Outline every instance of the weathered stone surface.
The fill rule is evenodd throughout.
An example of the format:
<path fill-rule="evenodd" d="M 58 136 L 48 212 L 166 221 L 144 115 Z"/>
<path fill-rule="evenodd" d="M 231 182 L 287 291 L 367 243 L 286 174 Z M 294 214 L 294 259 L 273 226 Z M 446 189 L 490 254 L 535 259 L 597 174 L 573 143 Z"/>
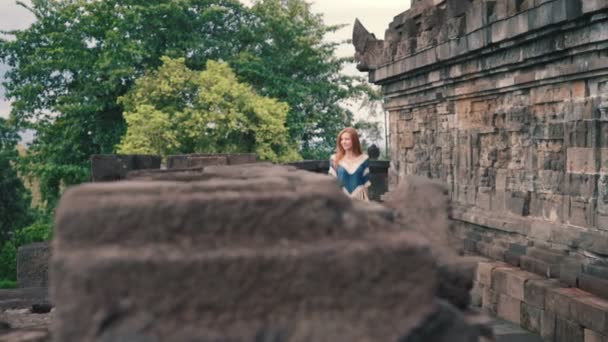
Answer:
<path fill-rule="evenodd" d="M 548 289 L 559 288 L 559 282 L 555 280 L 532 279 L 525 282 L 524 296 L 524 300 L 527 304 L 541 309 L 545 309 L 545 296 Z"/>
<path fill-rule="evenodd" d="M 48 274 L 49 262 L 51 255 L 50 247 L 48 243 L 35 243 L 19 247 L 17 254 L 17 277 L 19 286 L 25 288 L 48 287 Z"/>
<path fill-rule="evenodd" d="M 589 295 L 583 295 L 578 297 L 570 303 L 570 307 L 569 307 L 571 320 L 590 329 L 604 334 L 608 334 L 608 301 Z"/>
<path fill-rule="evenodd" d="M 414 175 L 442 181 L 448 186 L 454 207 L 463 208 L 452 218 L 489 230 L 488 241 L 463 234 L 458 244 L 464 251 L 483 255 L 546 277 L 559 279 L 569 286 L 580 286 L 582 278 L 587 290 L 601 294 L 602 280 L 592 281 L 593 275 L 579 277 L 580 266 L 597 261 L 608 263 L 608 94 L 608 60 L 605 55 L 608 42 L 608 7 L 603 1 L 561 0 L 490 1 L 482 0 L 415 1 L 410 9 L 396 17 L 390 25 L 384 41 L 376 39 L 369 49 L 359 44 L 356 57 L 381 56 L 382 62 L 367 67 L 370 81 L 382 87 L 390 122 L 391 150 L 390 190 L 396 190 L 406 177 Z M 527 243 L 548 242 L 554 250 L 543 250 L 535 245 L 525 251 L 509 249 L 512 242 L 525 247 Z M 437 30 L 435 40 L 427 38 Z M 408 46 L 405 52 L 397 46 Z"/>
<path fill-rule="evenodd" d="M 597 277 L 582 273 L 584 274 L 579 274 L 578 279 L 578 285 L 582 290 L 586 291 L 603 298 L 608 300 L 608 280 Z"/>
<path fill-rule="evenodd" d="M 161 157 L 152 155 L 93 155 L 91 158 L 91 174 L 93 182 L 100 182 L 113 181 L 125 179 L 128 172 L 135 170 L 160 169 L 161 163 Z"/>
<path fill-rule="evenodd" d="M 183 171 L 169 172 L 145 172 L 137 177 L 151 177 L 154 181 L 133 181 L 84 185 L 68 190 L 63 196 L 57 215 L 51 274 L 51 293 L 54 302 L 64 304 L 56 307 L 57 321 L 53 329 L 53 340 L 109 341 L 122 338 L 172 340 L 252 340 L 260 337 L 290 341 L 336 341 L 397 340 L 476 341 L 482 332 L 464 318 L 454 306 L 436 300 L 442 293 L 438 282 L 447 281 L 456 286 L 443 289 L 456 305 L 467 307 L 474 271 L 474 262 L 461 259 L 455 254 L 437 265 L 435 250 L 420 233 L 429 221 L 401 221 L 388 209 L 377 204 L 350 201 L 340 190 L 332 177 L 271 165 L 212 166 L 190 173 L 179 181 L 168 181 L 171 175 L 183 175 Z M 444 189 L 426 185 L 417 189 L 424 195 L 416 198 L 427 206 L 423 209 L 444 217 L 435 224 L 447 224 L 448 208 Z M 428 196 L 438 189 L 443 198 Z"/>
<path fill-rule="evenodd" d="M 527 272 L 512 268 L 498 268 L 492 271 L 492 286 L 494 290 L 500 293 L 505 294 L 512 298 L 516 299 L 520 301 L 524 301 L 525 295 L 525 285 L 528 280 L 541 279 L 540 276 Z"/>
<path fill-rule="evenodd" d="M 584 335 L 583 328 L 579 325 L 570 321 L 564 320 L 558 317 L 556 318 L 555 335 L 555 342 L 584 342 Z"/>
<path fill-rule="evenodd" d="M 542 310 L 536 307 L 526 304 L 524 301 L 521 305 L 521 316 L 520 323 L 522 327 L 529 331 L 540 334 L 541 328 Z"/>
<path fill-rule="evenodd" d="M 218 165 L 235 165 L 257 163 L 257 158 L 256 154 L 225 154 L 220 153 L 216 154 L 198 154 L 176 155 L 167 156 L 167 169 L 184 169 Z"/>
<path fill-rule="evenodd" d="M 497 316 L 516 324 L 521 324 L 521 308 L 522 302 L 519 300 L 506 295 L 498 295 L 497 310 Z"/>
<path fill-rule="evenodd" d="M 548 310 L 543 310 L 541 314 L 541 336 L 544 340 L 549 341 L 555 341 L 556 323 L 556 315 Z"/>
<path fill-rule="evenodd" d="M 600 334 L 591 330 L 585 328 L 584 333 L 584 342 L 603 342 L 608 341 L 608 336 Z"/>

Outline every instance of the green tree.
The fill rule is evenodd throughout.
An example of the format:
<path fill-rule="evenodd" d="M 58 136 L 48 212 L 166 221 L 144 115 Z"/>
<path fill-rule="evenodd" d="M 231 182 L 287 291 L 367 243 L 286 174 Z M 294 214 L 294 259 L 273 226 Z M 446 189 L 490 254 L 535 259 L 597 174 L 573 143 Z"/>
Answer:
<path fill-rule="evenodd" d="M 18 139 L 18 135 L 14 128 L 9 125 L 6 120 L 0 118 L 0 249 L 11 238 L 14 232 L 32 222 L 32 216 L 30 208 L 30 199 L 29 194 L 18 175 L 13 166 L 19 156 L 16 147 Z"/>
<path fill-rule="evenodd" d="M 113 153 L 126 130 L 122 103 L 117 100 L 131 89 L 136 79 L 161 65 L 160 57 L 184 58 L 191 69 L 202 70 L 208 60 L 223 60 L 231 65 L 241 81 L 250 84 L 260 95 L 275 98 L 289 105 L 287 124 L 291 142 L 298 144 L 305 157 L 317 155 L 326 157 L 333 147 L 335 136 L 340 129 L 352 124 L 352 114 L 342 104 L 348 100 L 365 94 L 366 88 L 359 79 L 345 76 L 340 72 L 347 60 L 335 58 L 336 43 L 323 42 L 324 35 L 339 29 L 324 24 L 321 16 L 311 12 L 310 6 L 305 0 L 260 0 L 250 10 L 235 0 L 109 0 L 99 1 L 77 0 L 32 0 L 29 9 L 36 17 L 36 22 L 25 30 L 12 32 L 13 39 L 0 41 L 0 59 L 11 67 L 5 83 L 7 97 L 13 101 L 12 117 L 19 126 L 37 130 L 37 138 L 30 148 L 30 157 L 24 160 L 22 170 L 40 179 L 43 198 L 51 209 L 62 187 L 89 179 L 89 156 L 98 153 Z"/>
<path fill-rule="evenodd" d="M 37 130 L 37 136 L 30 149 L 30 156 L 23 161 L 22 170 L 40 180 L 42 196 L 50 209 L 54 206 L 62 186 L 79 183 L 89 178 L 89 156 L 98 153 L 112 153 L 126 129 L 122 107 L 116 100 L 131 88 L 135 79 L 159 66 L 161 56 L 187 57 L 190 66 L 202 68 L 207 59 L 217 59 L 236 54 L 240 48 L 240 36 L 249 17 L 248 12 L 237 0 L 111 0 L 97 1 L 75 0 L 32 0 L 30 9 L 37 21 L 26 30 L 12 32 L 13 39 L 0 42 L 0 59 L 12 68 L 6 75 L 6 96 L 13 101 L 12 117 L 19 126 Z"/>
<path fill-rule="evenodd" d="M 302 153 L 305 158 L 327 158 L 335 146 L 335 139 L 341 129 L 352 125 L 353 115 L 345 105 L 346 101 L 370 95 L 370 89 L 360 77 L 345 76 L 342 72 L 343 68 L 351 59 L 336 57 L 335 52 L 341 42 L 328 42 L 324 40 L 325 36 L 338 30 L 342 26 L 328 26 L 324 23 L 322 15 L 313 13 L 308 2 L 301 0 L 257 0 L 251 10 L 258 20 L 250 27 L 249 43 L 244 45 L 244 49 L 231 62 L 239 75 L 263 94 L 289 103 L 291 109 L 288 116 L 287 125 L 292 139 L 300 144 Z"/>
<path fill-rule="evenodd" d="M 291 147 L 285 123 L 288 105 L 273 99 L 257 95 L 248 84 L 239 83 L 236 76 L 228 64 L 208 60 L 206 71 L 195 71 L 188 68 L 183 58 L 177 59 L 163 57 L 163 65 L 157 70 L 137 80 L 132 90 L 125 96 L 120 98 L 119 102 L 124 105 L 128 130 L 119 147 L 121 153 L 157 153 L 164 156 L 174 153 L 218 153 L 255 152 L 261 159 L 279 162 L 296 160 L 300 158 L 295 149 Z"/>

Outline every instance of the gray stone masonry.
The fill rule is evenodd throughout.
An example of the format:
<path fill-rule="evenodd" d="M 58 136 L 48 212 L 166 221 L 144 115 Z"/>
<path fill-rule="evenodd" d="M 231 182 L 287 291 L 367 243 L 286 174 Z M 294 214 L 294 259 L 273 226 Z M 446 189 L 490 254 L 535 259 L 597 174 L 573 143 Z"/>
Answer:
<path fill-rule="evenodd" d="M 355 25 L 353 39 L 360 70 L 368 72 L 370 81 L 381 86 L 390 118 L 391 167 L 389 171 L 389 190 L 395 189 L 407 176 L 417 175 L 439 180 L 448 185 L 454 206 L 453 218 L 462 223 L 459 228 L 463 249 L 507 263 L 608 299 L 608 0 L 417 0 L 409 10 L 395 17 L 382 41 L 369 33 L 358 20 Z M 566 319 L 557 332 L 584 336 L 585 332 L 571 329 Z M 503 308 L 516 308 L 512 300 L 502 297 L 497 299 Z"/>
<path fill-rule="evenodd" d="M 402 341 L 472 342 L 492 340 L 492 333 L 479 316 L 438 297 L 440 272 L 462 281 L 464 287 L 472 286 L 473 268 L 466 268 L 458 278 L 458 257 L 454 255 L 453 268 L 443 263 L 444 271 L 438 270 L 436 256 L 426 239 L 419 232 L 423 228 L 396 222 L 392 211 L 376 203 L 354 202 L 342 193 L 333 177 L 281 166 L 260 164 L 207 166 L 202 169 L 138 171 L 130 174 L 127 181 L 88 184 L 69 189 L 63 196 L 57 212 L 50 273 L 50 296 L 56 305 L 51 334 L 54 341 L 287 341 L 291 342 Z M 434 213 L 447 217 L 445 190 L 440 190 L 444 198 L 438 201 Z M 419 201 L 437 201 L 436 197 L 425 197 L 423 188 L 436 187 L 417 182 Z"/>

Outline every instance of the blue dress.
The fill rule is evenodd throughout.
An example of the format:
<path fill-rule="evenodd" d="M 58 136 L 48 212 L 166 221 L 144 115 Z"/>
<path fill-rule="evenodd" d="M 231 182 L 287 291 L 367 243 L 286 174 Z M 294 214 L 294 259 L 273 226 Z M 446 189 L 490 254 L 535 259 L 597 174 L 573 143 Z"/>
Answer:
<path fill-rule="evenodd" d="M 330 161 L 329 174 L 337 178 L 338 178 L 343 190 L 349 197 L 366 201 L 369 201 L 368 189 L 371 184 L 369 177 L 370 172 L 369 167 L 369 159 L 366 154 L 362 154 L 351 161 L 346 161 L 345 158 L 341 159 L 336 168 L 334 165 L 335 155 L 331 156 Z"/>

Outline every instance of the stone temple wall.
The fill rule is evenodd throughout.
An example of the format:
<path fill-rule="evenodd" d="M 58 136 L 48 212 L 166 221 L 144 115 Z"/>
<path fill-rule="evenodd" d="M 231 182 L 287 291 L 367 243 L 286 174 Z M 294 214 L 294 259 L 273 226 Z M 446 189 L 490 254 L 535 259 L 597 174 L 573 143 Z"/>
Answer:
<path fill-rule="evenodd" d="M 608 0 L 414 0 L 411 9 L 395 17 L 382 40 L 377 39 L 356 21 L 353 38 L 359 70 L 369 72 L 370 81 L 382 87 L 386 108 L 390 113 L 391 168 L 388 172 L 392 190 L 408 175 L 419 175 L 441 180 L 449 185 L 454 206 L 454 216 L 459 222 L 456 229 L 467 251 L 485 255 L 570 284 L 608 298 Z"/>

